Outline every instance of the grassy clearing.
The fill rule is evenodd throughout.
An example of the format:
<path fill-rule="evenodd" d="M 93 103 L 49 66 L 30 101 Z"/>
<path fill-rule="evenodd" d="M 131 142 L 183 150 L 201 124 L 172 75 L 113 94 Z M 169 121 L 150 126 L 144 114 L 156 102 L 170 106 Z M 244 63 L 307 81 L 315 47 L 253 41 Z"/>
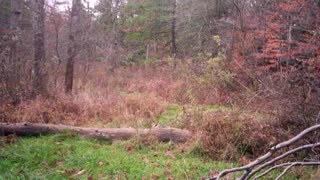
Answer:
<path fill-rule="evenodd" d="M 33 137 L 23 138 L 18 138 L 17 142 L 6 147 L 1 148 L 0 152 L 1 156 L 0 167 L 0 179 L 66 179 L 70 178 L 83 179 L 90 177 L 94 179 L 115 179 L 119 178 L 124 179 L 165 179 L 169 178 L 184 179 L 196 179 L 207 176 L 210 170 L 220 171 L 225 168 L 233 166 L 233 164 L 227 163 L 209 161 L 204 158 L 194 154 L 186 152 L 171 144 L 162 144 L 146 146 L 138 145 L 136 140 L 124 142 L 117 142 L 112 144 L 94 140 L 85 140 L 69 134 L 58 135 L 35 138 Z"/>
<path fill-rule="evenodd" d="M 135 139 L 130 141 L 110 143 L 102 141 L 82 139 L 72 134 L 58 134 L 58 135 L 39 137 L 14 138 L 14 144 L 8 145 L 3 145 L 0 149 L 0 179 L 200 179 L 209 175 L 209 172 L 219 171 L 236 165 L 237 164 L 212 161 L 205 156 L 177 145 L 160 143 L 156 144 L 143 145 L 139 140 Z M 283 179 L 296 179 L 296 176 L 290 175 Z M 271 175 L 268 179 L 275 177 L 278 172 Z"/>

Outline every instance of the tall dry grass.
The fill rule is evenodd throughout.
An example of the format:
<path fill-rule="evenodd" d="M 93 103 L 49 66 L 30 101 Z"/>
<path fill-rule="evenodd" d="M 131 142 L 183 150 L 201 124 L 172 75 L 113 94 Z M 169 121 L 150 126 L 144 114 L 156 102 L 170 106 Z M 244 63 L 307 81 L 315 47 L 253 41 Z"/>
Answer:
<path fill-rule="evenodd" d="M 63 73 L 50 73 L 49 88 L 50 95 L 46 97 L 40 97 L 30 100 L 24 100 L 16 104 L 1 102 L 0 107 L 0 122 L 33 122 L 63 124 L 82 126 L 107 127 L 118 127 L 122 126 L 139 127 L 151 127 L 158 123 L 158 117 L 166 112 L 171 105 L 175 104 L 182 108 L 182 113 L 178 115 L 179 127 L 188 129 L 197 134 L 195 138 L 201 151 L 217 159 L 233 160 L 243 157 L 254 157 L 268 149 L 271 145 L 291 136 L 294 133 L 288 131 L 285 127 L 295 128 L 286 118 L 281 118 L 285 112 L 292 112 L 301 98 L 293 100 L 285 92 L 301 92 L 299 88 L 293 90 L 281 83 L 277 86 L 275 82 L 263 81 L 269 88 L 259 87 L 248 87 L 251 91 L 234 90 L 238 83 L 231 84 L 223 79 L 215 79 L 212 74 L 202 71 L 198 72 L 188 65 L 179 64 L 175 67 L 165 63 L 161 64 L 122 66 L 110 69 L 109 64 L 101 63 L 79 64 L 76 69 L 73 95 L 67 95 L 63 93 Z M 227 106 L 229 110 L 209 110 L 203 107 L 208 107 L 214 105 L 223 107 Z M 288 106 L 279 106 L 286 102 Z"/>
<path fill-rule="evenodd" d="M 62 73 L 56 74 L 57 70 L 51 73 L 48 87 L 49 87 L 50 96 L 46 97 L 39 97 L 35 99 L 22 101 L 17 105 L 14 106 L 6 103 L 1 103 L 1 122 L 31 122 L 58 123 L 76 125 L 99 125 L 103 124 L 119 126 L 124 125 L 136 125 L 137 121 L 143 121 L 142 125 L 152 125 L 158 115 L 165 111 L 170 104 L 175 103 L 182 105 L 195 103 L 205 104 L 216 103 L 220 103 L 221 95 L 213 95 L 218 91 L 216 85 L 201 85 L 188 76 L 183 67 L 177 68 L 167 65 L 161 66 L 147 65 L 124 66 L 109 70 L 108 64 L 100 63 L 92 63 L 88 68 L 88 64 L 81 64 L 76 67 L 73 95 L 65 95 L 63 92 L 63 80 Z M 211 97 L 220 97 L 216 99 Z"/>

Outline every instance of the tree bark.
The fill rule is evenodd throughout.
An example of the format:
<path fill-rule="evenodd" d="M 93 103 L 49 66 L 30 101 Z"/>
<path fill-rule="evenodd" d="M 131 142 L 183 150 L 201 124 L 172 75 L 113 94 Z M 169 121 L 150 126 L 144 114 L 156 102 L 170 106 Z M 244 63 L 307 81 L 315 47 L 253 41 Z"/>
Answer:
<path fill-rule="evenodd" d="M 173 7 L 172 14 L 171 35 L 171 46 L 172 56 L 175 57 L 176 57 L 177 53 L 176 38 L 176 13 L 177 1 L 175 0 L 173 0 Z"/>
<path fill-rule="evenodd" d="M 16 90 L 20 81 L 19 60 L 18 50 L 19 46 L 21 30 L 19 25 L 22 15 L 22 1 L 20 0 L 11 0 L 11 5 L 10 26 L 10 49 L 8 67 L 9 74 L 8 75 L 10 76 L 7 82 L 10 88 L 10 90 L 11 96 L 15 96 L 15 92 L 11 92 Z"/>
<path fill-rule="evenodd" d="M 73 0 L 72 3 L 72 7 L 70 20 L 69 29 L 69 36 L 68 55 L 65 76 L 65 92 L 67 93 L 71 93 L 73 88 L 74 67 L 75 58 L 78 52 L 78 48 L 79 44 L 78 44 L 80 20 L 81 0 Z"/>
<path fill-rule="evenodd" d="M 22 11 L 21 13 L 22 7 L 22 1 L 20 0 L 11 0 L 11 8 L 10 25 L 10 29 L 20 29 L 19 24 L 20 19 L 21 21 L 21 17 Z"/>
<path fill-rule="evenodd" d="M 145 129 L 123 128 L 105 128 L 101 129 L 97 128 L 89 128 L 79 127 L 60 125 L 47 124 L 27 123 L 7 124 L 9 123 L 0 123 L 0 135 L 4 135 L 15 134 L 19 136 L 33 136 L 53 134 L 69 131 L 78 133 L 81 136 L 98 139 L 101 139 L 109 141 L 123 140 L 127 140 L 137 135 L 144 137 L 149 135 L 153 135 L 158 138 L 158 140 L 162 142 L 166 142 L 171 141 L 175 143 L 183 143 L 188 141 L 191 137 L 191 133 L 186 130 L 177 129 L 173 128 L 159 128 Z"/>
<path fill-rule="evenodd" d="M 33 23 L 34 45 L 34 57 L 32 75 L 32 92 L 34 96 L 36 96 L 45 93 L 46 89 L 45 76 L 46 76 L 44 67 L 45 59 L 45 25 L 44 21 L 45 16 L 44 5 L 44 0 L 34 0 L 32 1 L 33 5 Z"/>

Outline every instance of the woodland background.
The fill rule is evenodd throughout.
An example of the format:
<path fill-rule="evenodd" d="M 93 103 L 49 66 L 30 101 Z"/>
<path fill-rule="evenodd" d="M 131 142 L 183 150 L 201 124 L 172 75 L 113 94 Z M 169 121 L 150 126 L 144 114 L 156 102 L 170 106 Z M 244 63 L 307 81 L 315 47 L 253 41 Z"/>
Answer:
<path fill-rule="evenodd" d="M 289 138 L 306 128 L 318 123 L 320 114 L 320 0 L 135 0 L 100 0 L 94 7 L 89 6 L 89 2 L 78 0 L 71 2 L 56 0 L 49 1 L 39 0 L 0 0 L 0 122 L 34 122 L 99 127 L 152 127 L 156 126 L 184 128 L 196 133 L 194 145 L 197 150 L 215 159 L 246 161 L 263 153 L 272 145 Z M 320 137 L 316 132 L 312 137 L 308 137 L 307 142 L 316 142 Z M 319 159 L 319 153 L 304 155 L 315 159 Z"/>

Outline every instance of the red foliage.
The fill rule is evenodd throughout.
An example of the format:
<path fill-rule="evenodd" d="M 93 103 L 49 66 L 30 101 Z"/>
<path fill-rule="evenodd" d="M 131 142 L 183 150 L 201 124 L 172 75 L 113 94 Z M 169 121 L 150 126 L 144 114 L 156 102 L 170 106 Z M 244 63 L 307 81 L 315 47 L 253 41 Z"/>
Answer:
<path fill-rule="evenodd" d="M 279 69 L 279 64 L 283 65 L 285 61 L 293 61 L 300 64 L 308 64 L 315 68 L 319 66 L 320 44 L 320 33 L 319 29 L 320 21 L 320 8 L 316 6 L 314 1 L 302 0 L 281 0 L 283 1 L 273 3 L 251 14 L 247 13 L 245 24 L 246 28 L 236 33 L 236 38 L 241 42 L 236 45 L 233 55 L 234 59 L 237 59 L 237 65 L 241 64 L 242 65 L 249 64 L 254 66 L 257 70 L 275 68 Z"/>

